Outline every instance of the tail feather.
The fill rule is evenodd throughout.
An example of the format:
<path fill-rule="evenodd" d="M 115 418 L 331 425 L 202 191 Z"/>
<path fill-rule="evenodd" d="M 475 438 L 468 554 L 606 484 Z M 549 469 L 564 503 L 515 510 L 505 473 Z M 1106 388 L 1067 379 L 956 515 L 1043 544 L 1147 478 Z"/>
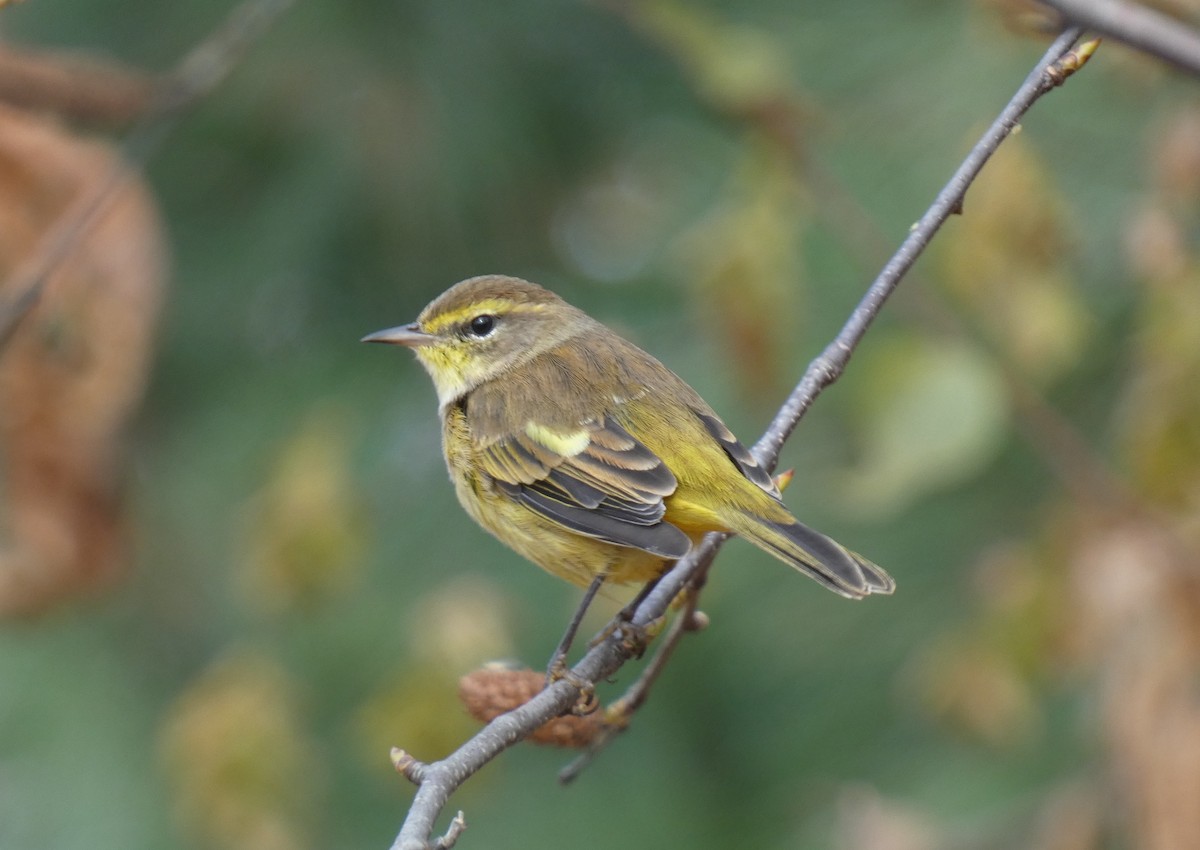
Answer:
<path fill-rule="evenodd" d="M 749 541 L 809 576 L 828 589 L 847 598 L 860 599 L 871 594 L 891 594 L 895 588 L 895 582 L 883 569 L 824 535 L 798 522 L 780 523 L 744 514 L 744 520 L 734 530 Z"/>

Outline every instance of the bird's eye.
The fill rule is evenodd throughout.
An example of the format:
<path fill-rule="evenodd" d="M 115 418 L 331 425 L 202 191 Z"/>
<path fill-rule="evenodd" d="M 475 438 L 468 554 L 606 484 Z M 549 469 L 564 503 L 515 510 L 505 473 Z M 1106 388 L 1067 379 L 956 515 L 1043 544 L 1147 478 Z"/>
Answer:
<path fill-rule="evenodd" d="M 492 333 L 496 327 L 497 321 L 495 316 L 488 314 L 484 314 L 474 317 L 468 324 L 467 329 L 469 334 L 478 337 L 485 337 Z"/>

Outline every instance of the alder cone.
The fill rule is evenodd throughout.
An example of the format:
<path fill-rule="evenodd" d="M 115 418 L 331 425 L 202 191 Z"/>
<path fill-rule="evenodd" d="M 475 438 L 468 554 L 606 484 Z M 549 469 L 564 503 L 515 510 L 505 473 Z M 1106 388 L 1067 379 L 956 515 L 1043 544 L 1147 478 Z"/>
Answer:
<path fill-rule="evenodd" d="M 77 238 L 68 257 L 56 266 L 35 306 L 0 353 L 0 481 L 4 495 L 0 519 L 0 616 L 35 614 L 56 601 L 115 576 L 126 559 L 120 493 L 123 442 L 128 424 L 143 395 L 166 272 L 165 239 L 155 204 L 139 178 L 129 178 L 92 227 Z M 111 175 L 118 155 L 104 143 L 76 138 L 55 123 L 0 105 L 0 303 L 7 304 L 17 295 L 21 273 L 44 249 L 52 230 Z"/>
<path fill-rule="evenodd" d="M 497 665 L 488 665 L 461 677 L 459 685 L 459 696 L 470 715 L 482 723 L 488 723 L 496 717 L 519 707 L 537 695 L 545 686 L 545 673 L 526 669 L 512 669 Z M 585 748 L 603 731 L 604 721 L 602 711 L 585 715 L 564 715 L 552 719 L 533 732 L 527 739 L 534 743 L 570 748 Z"/>

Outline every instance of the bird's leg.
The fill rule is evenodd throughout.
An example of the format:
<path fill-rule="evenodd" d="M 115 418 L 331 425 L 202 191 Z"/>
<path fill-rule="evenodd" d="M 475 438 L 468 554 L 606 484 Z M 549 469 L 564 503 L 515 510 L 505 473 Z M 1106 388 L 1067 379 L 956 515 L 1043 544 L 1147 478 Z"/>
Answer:
<path fill-rule="evenodd" d="M 602 573 L 594 578 L 586 590 L 580 604 L 571 619 L 552 657 L 547 669 L 547 685 L 565 677 L 568 672 L 566 659 L 579 627 L 586 613 L 606 578 L 608 574 Z"/>
<path fill-rule="evenodd" d="M 661 575 L 647 582 L 634 598 L 618 612 L 617 618 L 623 621 L 630 622 L 638 608 L 650 594 L 660 581 Z"/>
<path fill-rule="evenodd" d="M 661 577 L 657 577 L 647 582 L 633 599 L 621 609 L 611 623 L 588 645 L 593 647 L 605 640 L 618 630 L 622 631 L 622 640 L 632 656 L 640 658 L 661 625 L 661 619 L 643 626 L 634 626 L 632 621 L 637 609 L 651 593 Z"/>

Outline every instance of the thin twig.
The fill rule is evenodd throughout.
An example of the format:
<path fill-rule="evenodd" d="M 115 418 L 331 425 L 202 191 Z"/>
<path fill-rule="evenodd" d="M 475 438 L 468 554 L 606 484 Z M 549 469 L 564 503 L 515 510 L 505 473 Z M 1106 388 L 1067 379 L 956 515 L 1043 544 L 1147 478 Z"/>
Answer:
<path fill-rule="evenodd" d="M 464 813 L 460 810 L 452 820 L 445 834 L 435 842 L 435 846 L 436 850 L 450 850 L 456 843 L 458 839 L 466 828 L 466 824 Z"/>
<path fill-rule="evenodd" d="M 961 212 L 967 190 L 984 165 L 1036 100 L 1059 83 L 1059 75 L 1050 72 L 1081 35 L 1083 29 L 1073 26 L 1057 38 L 1005 108 L 977 143 L 923 216 L 911 229 L 908 236 L 874 281 L 838 335 L 809 366 L 803 378 L 781 408 L 765 434 L 751 449 L 761 463 L 773 470 L 783 444 L 819 393 L 842 374 L 853 352 L 902 278 L 950 215 Z"/>
<path fill-rule="evenodd" d="M 189 52 L 159 84 L 149 106 L 125 138 L 117 160 L 108 174 L 77 199 L 43 238 L 37 249 L 0 290 L 15 293 L 0 304 L 0 353 L 10 340 L 22 321 L 37 304 L 52 273 L 69 255 L 89 229 L 105 211 L 132 173 L 140 169 L 158 148 L 186 110 L 214 89 L 234 68 L 248 49 L 294 0 L 246 0 L 231 12 L 219 27 Z"/>
<path fill-rule="evenodd" d="M 614 713 L 615 723 L 592 743 L 587 750 L 565 767 L 559 774 L 560 783 L 571 782 L 615 737 L 627 727 L 632 714 L 646 699 L 651 688 L 664 668 L 667 660 L 686 631 L 687 618 L 681 618 L 667 636 L 669 640 L 660 643 L 658 651 L 645 670 L 621 698 L 615 701 L 609 711 Z M 1044 70 L 1042 85 L 1043 92 L 1060 85 L 1087 62 L 1098 46 L 1098 40 L 1090 40 L 1063 54 Z M 703 582 L 707 567 L 702 567 L 695 575 L 691 588 L 689 615 L 694 609 L 699 584 Z M 770 458 L 767 466 L 773 469 L 778 458 Z M 1077 450 L 1071 457 L 1078 459 L 1080 455 Z M 856 347 L 856 342 L 850 345 L 849 351 Z M 973 181 L 975 174 L 971 174 L 968 183 Z M 839 372 L 845 366 L 844 362 L 839 365 Z M 1078 444 L 1072 444 L 1072 448 L 1079 449 Z M 808 374 L 814 374 L 811 366 Z M 797 144 L 795 151 L 801 150 Z M 836 374 L 829 382 L 836 379 Z"/>
<path fill-rule="evenodd" d="M 781 447 L 818 394 L 842 373 L 853 351 L 906 271 L 928 244 L 942 223 L 960 209 L 967 189 L 980 169 L 1033 103 L 1062 80 L 1062 75 L 1049 72 L 1081 35 L 1080 28 L 1071 28 L 1059 36 L 976 146 L 874 282 L 834 341 L 811 364 L 753 451 L 761 463 L 773 470 Z M 436 819 L 455 790 L 493 757 L 529 735 L 534 729 L 570 708 L 579 695 L 579 687 L 566 679 L 560 679 L 518 708 L 496 718 L 447 758 L 425 766 L 416 795 L 391 850 L 428 850 Z M 710 533 L 667 573 L 631 616 L 633 626 L 643 627 L 665 614 L 672 600 L 708 567 L 727 535 Z M 624 646 L 618 623 L 610 635 L 592 648 L 572 669 L 576 681 L 596 682 L 615 673 L 629 657 L 629 648 Z"/>
<path fill-rule="evenodd" d="M 1200 33 L 1180 21 L 1137 3 L 1120 0 L 1042 0 L 1048 5 L 1058 10 L 1071 22 L 1152 55 L 1194 75 L 1200 75 Z"/>

